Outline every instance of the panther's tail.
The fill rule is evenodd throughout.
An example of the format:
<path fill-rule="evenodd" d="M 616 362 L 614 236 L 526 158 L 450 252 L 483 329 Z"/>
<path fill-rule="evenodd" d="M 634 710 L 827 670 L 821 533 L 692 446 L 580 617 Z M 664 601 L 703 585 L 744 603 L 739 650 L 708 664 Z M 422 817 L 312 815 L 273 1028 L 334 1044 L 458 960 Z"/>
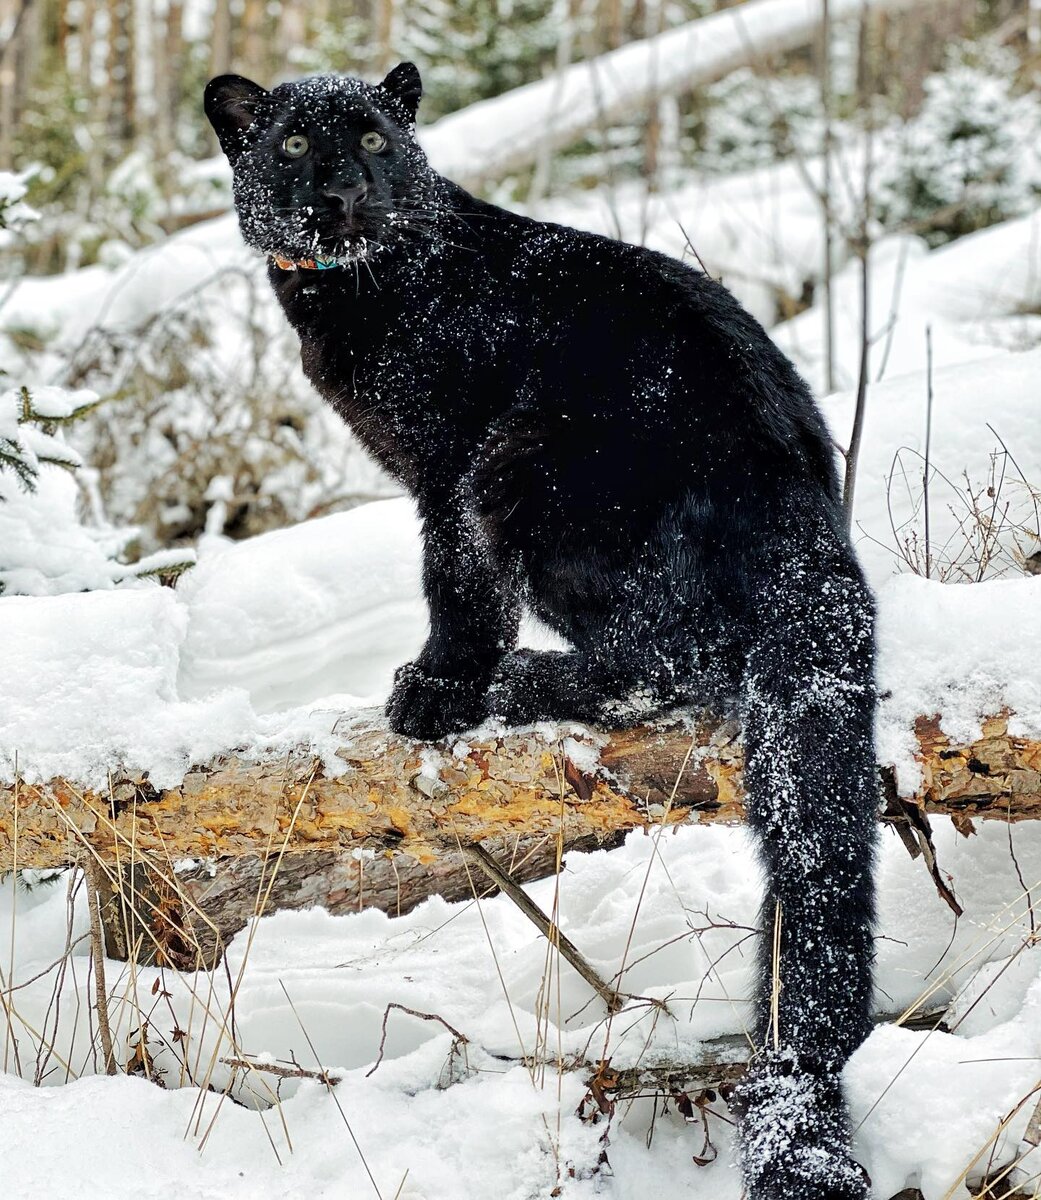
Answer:
<path fill-rule="evenodd" d="M 874 749 L 873 608 L 869 592 L 835 516 L 818 496 L 778 516 L 767 544 L 757 548 L 753 633 L 742 689 L 747 759 L 748 820 L 756 835 L 765 881 L 757 1007 L 759 1057 L 736 1095 L 742 1124 L 741 1159 L 750 1200 L 856 1200 L 868 1195 L 865 1173 L 848 1156 L 848 1120 L 839 1078 L 842 1065 L 871 1028 L 873 885 L 878 792 Z"/>

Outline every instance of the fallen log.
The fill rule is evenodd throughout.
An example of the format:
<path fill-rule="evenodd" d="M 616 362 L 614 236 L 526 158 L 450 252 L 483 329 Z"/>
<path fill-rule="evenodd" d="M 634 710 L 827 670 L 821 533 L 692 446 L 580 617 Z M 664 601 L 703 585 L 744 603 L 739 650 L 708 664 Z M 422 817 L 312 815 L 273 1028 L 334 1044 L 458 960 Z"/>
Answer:
<path fill-rule="evenodd" d="M 692 92 L 743 66 L 761 67 L 763 61 L 812 44 L 817 37 L 825 6 L 798 0 L 746 0 L 587 60 L 574 62 L 548 76 L 449 114 L 420 131 L 420 140 L 437 170 L 471 190 L 536 164 L 542 155 L 570 146 L 590 132 L 653 110 L 661 97 Z M 860 0 L 830 0 L 828 16 L 833 21 L 860 14 Z M 912 7 L 912 0 L 874 0 L 873 12 L 899 12 Z"/>
<path fill-rule="evenodd" d="M 581 1057 L 555 1061 L 550 1065 L 561 1071 L 579 1070 L 586 1074 L 591 1098 L 614 1103 L 650 1096 L 677 1098 L 709 1089 L 725 1091 L 745 1074 L 754 1050 L 754 1044 L 748 1035 L 726 1034 L 701 1042 L 696 1060 L 617 1067 L 608 1062 L 592 1063 Z M 894 1024 L 916 1032 L 947 1031 L 946 1008 L 932 1006 L 912 1013 L 878 1012 L 872 1018 L 876 1026 Z M 531 1057 L 524 1059 L 495 1055 L 499 1060 L 508 1065 L 524 1065 L 533 1068 L 546 1067 L 545 1061 Z"/>
<path fill-rule="evenodd" d="M 584 731 L 549 738 L 532 732 L 437 747 L 408 742 L 372 725 L 351 730 L 338 754 L 345 770 L 335 775 L 304 753 L 289 760 L 254 762 L 235 756 L 189 770 L 180 786 L 160 791 L 142 777 L 113 777 L 106 792 L 84 790 L 61 778 L 41 785 L 20 781 L 0 789 L 0 870 L 65 867 L 91 860 L 100 865 L 111 889 L 105 908 L 110 954 L 160 958 L 182 966 L 212 960 L 228 937 L 258 913 L 319 903 L 336 912 L 366 907 L 404 913 L 433 893 L 457 900 L 492 891 L 461 850 L 479 844 L 518 882 L 553 873 L 565 851 L 615 846 L 630 830 L 742 819 L 742 750 L 733 722 L 701 721 L 603 733 Z M 899 798 L 892 772 L 883 769 L 884 820 L 930 862 L 927 813 L 948 814 L 965 833 L 976 818 L 1015 821 L 1041 817 L 1041 741 L 1010 735 L 1007 713 L 986 719 L 980 739 L 956 746 L 941 732 L 937 718 L 921 718 L 915 725 L 923 781 L 916 795 Z"/>

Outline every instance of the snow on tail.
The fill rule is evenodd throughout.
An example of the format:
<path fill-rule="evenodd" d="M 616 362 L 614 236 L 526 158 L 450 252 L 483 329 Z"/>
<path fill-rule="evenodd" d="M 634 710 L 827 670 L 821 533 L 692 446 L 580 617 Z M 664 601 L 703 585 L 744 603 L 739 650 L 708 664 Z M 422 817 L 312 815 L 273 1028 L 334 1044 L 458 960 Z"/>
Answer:
<path fill-rule="evenodd" d="M 866 1175 L 848 1154 L 848 1117 L 839 1079 L 843 1064 L 871 1028 L 875 851 L 878 791 L 874 745 L 874 608 L 855 559 L 833 515 L 809 500 L 781 518 L 762 558 L 755 636 L 746 667 L 743 692 L 748 810 L 766 880 L 757 995 L 757 1043 L 761 1052 L 737 1095 L 742 1127 L 741 1163 L 751 1200 L 857 1200 L 868 1195 Z"/>

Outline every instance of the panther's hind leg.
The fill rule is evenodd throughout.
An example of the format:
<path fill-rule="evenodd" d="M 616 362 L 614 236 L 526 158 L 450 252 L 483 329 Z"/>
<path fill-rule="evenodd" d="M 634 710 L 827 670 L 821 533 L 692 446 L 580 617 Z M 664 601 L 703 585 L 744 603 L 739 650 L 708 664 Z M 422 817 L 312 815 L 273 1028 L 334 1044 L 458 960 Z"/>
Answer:
<path fill-rule="evenodd" d="M 576 647 L 568 651 L 518 650 L 504 656 L 488 694 L 488 713 L 511 726 L 545 720 L 572 720 L 608 728 L 625 728 L 682 704 L 725 709 L 735 704 L 743 651 L 739 632 L 721 622 L 718 613 L 706 614 L 687 553 L 677 555 L 674 548 L 685 540 L 683 528 L 663 524 L 642 548 L 642 556 L 633 563 L 573 572 L 586 581 L 597 581 L 583 591 L 584 606 L 569 611 L 543 593 L 534 610 Z"/>
<path fill-rule="evenodd" d="M 582 651 L 541 651 L 522 649 L 508 654 L 502 661 L 487 697 L 489 715 L 510 726 L 531 724 L 542 720 L 569 720 L 606 727 L 624 727 L 649 717 L 675 702 L 675 689 L 664 685 L 663 679 L 654 680 L 636 663 Z"/>
<path fill-rule="evenodd" d="M 738 675 L 734 645 L 699 625 L 690 607 L 675 602 L 672 594 L 661 604 L 649 589 L 633 589 L 637 599 L 615 610 L 603 623 L 586 620 L 574 628 L 578 648 L 567 651 L 516 650 L 503 658 L 488 694 L 488 713 L 509 725 L 529 724 L 544 720 L 571 720 L 607 728 L 625 728 L 681 705 L 727 708 L 735 701 Z"/>

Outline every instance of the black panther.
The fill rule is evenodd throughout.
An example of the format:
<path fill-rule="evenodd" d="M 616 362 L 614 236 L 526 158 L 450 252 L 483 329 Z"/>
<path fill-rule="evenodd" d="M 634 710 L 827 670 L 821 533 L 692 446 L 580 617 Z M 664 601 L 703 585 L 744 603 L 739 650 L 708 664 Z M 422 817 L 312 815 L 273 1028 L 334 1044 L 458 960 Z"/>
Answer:
<path fill-rule="evenodd" d="M 414 498 L 422 521 L 429 638 L 417 658 L 398 669 L 386 711 L 392 729 L 415 739 L 438 739 L 495 718 L 513 726 L 550 718 L 618 727 L 678 705 L 739 712 L 744 725 L 748 809 L 766 879 L 756 1011 L 758 1056 L 735 1098 L 741 1122 L 741 1164 L 751 1200 L 863 1200 L 869 1181 L 850 1156 L 840 1068 L 869 1030 L 877 783 L 873 739 L 873 603 L 847 538 L 829 434 L 804 382 L 763 330 L 718 281 L 661 253 L 511 213 L 474 198 L 430 168 L 414 136 L 421 84 L 416 67 L 402 63 L 378 85 L 326 75 L 265 89 L 238 76 L 222 76 L 206 86 L 205 110 L 234 169 L 235 202 L 245 241 L 270 257 L 269 282 L 300 340 L 304 371 L 370 451 Z M 515 648 L 523 605 L 567 640 L 567 652 L 539 652 Z"/>

